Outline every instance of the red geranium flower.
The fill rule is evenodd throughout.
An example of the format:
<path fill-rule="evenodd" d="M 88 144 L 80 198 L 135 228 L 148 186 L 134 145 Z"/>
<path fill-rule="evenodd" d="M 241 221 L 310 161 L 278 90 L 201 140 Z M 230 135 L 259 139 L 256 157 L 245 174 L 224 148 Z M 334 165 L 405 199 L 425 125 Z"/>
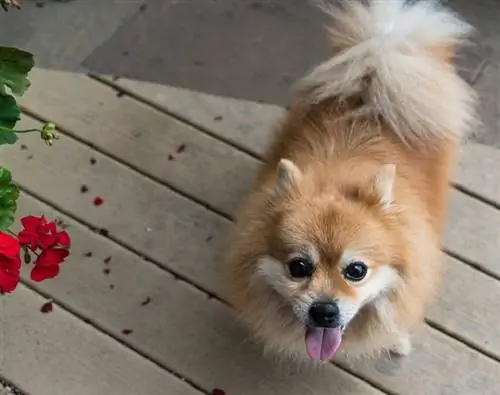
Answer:
<path fill-rule="evenodd" d="M 42 266 L 44 267 L 60 265 L 69 254 L 69 251 L 66 249 L 57 248 L 55 249 L 49 249 L 42 252 L 38 257 L 35 262 L 35 266 Z"/>
<path fill-rule="evenodd" d="M 60 271 L 59 266 L 69 254 L 69 247 L 71 243 L 68 233 L 64 231 L 58 233 L 57 227 L 55 222 L 47 222 L 44 216 L 40 217 L 29 216 L 21 219 L 21 222 L 24 228 L 18 235 L 21 245 L 29 247 L 34 253 L 38 250 L 41 250 L 40 256 L 38 255 L 31 273 L 31 279 L 38 282 L 56 277 Z"/>
<path fill-rule="evenodd" d="M 58 246 L 65 248 L 70 248 L 70 239 L 67 231 L 57 232 L 57 227 L 55 221 L 47 222 L 44 216 L 40 217 L 28 216 L 21 219 L 21 222 L 24 228 L 18 235 L 19 241 L 22 245 L 29 246 L 31 250 L 35 251 L 39 248 L 43 251 Z"/>
<path fill-rule="evenodd" d="M 59 265 L 49 266 L 37 266 L 35 265 L 32 270 L 31 273 L 30 277 L 32 281 L 39 282 L 56 277 L 59 273 L 60 269 Z"/>
<path fill-rule="evenodd" d="M 55 249 L 49 249 L 42 252 L 37 258 L 35 262 L 34 267 L 31 272 L 31 279 L 34 281 L 39 282 L 56 277 L 60 273 L 60 268 L 59 266 L 69 254 L 69 251 L 66 249 L 57 248 Z"/>
<path fill-rule="evenodd" d="M 10 235 L 0 232 L 0 293 L 8 293 L 14 291 L 18 284 L 20 279 L 21 258 L 20 260 L 20 246 L 18 240 Z"/>

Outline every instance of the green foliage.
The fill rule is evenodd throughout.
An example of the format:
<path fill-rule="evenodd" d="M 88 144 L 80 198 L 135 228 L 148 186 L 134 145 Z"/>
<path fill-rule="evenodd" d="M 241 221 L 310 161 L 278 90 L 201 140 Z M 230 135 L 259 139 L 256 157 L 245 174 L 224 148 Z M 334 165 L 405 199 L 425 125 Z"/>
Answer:
<path fill-rule="evenodd" d="M 28 52 L 11 47 L 0 47 L 0 92 L 8 87 L 14 95 L 23 95 L 30 86 L 30 82 L 27 77 L 28 74 L 34 66 L 34 60 L 33 55 Z"/>
<path fill-rule="evenodd" d="M 38 132 L 45 143 L 50 146 L 57 137 L 54 133 L 55 127 L 54 123 L 47 123 L 40 129 L 16 130 L 15 126 L 21 117 L 21 111 L 14 96 L 22 96 L 30 86 L 28 74 L 34 66 L 34 58 L 31 53 L 12 47 L 0 47 L 0 145 L 13 144 L 18 140 L 17 134 L 21 133 Z M 18 187 L 12 181 L 11 172 L 6 168 L 0 166 L 0 231 L 6 231 L 13 224 L 15 213 L 17 209 L 17 201 L 20 192 Z M 0 0 L 0 9 L 8 10 L 13 7 L 20 8 L 19 0 Z"/>
<path fill-rule="evenodd" d="M 20 118 L 21 113 L 15 99 L 11 95 L 5 94 L 0 94 L 0 131 L 12 130 Z"/>
<path fill-rule="evenodd" d="M 19 196 L 19 189 L 16 185 L 12 183 L 12 179 L 11 172 L 7 169 L 3 167 L 0 167 L 0 230 L 3 231 L 8 229 L 13 224 L 15 217 L 15 213 L 17 209 L 17 200 Z"/>
<path fill-rule="evenodd" d="M 34 60 L 33 55 L 25 51 L 10 47 L 0 47 L 0 145 L 7 144 L 14 144 L 17 140 L 14 128 L 20 117 L 21 112 L 13 95 L 23 95 L 30 86 L 30 82 L 27 77 L 28 74 L 34 66 Z"/>

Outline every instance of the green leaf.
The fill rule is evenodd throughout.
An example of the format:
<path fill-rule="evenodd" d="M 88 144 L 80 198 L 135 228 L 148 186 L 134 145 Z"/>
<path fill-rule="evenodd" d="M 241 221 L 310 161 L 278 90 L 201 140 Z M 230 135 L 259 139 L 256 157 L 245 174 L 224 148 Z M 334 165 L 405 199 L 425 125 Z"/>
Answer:
<path fill-rule="evenodd" d="M 12 130 L 20 118 L 21 112 L 13 96 L 6 94 L 0 94 L 0 130 L 3 134 L 5 131 L 1 129 L 7 129 Z"/>
<path fill-rule="evenodd" d="M 19 188 L 14 184 L 12 182 L 11 172 L 6 168 L 0 166 L 0 230 L 6 230 L 13 224 L 17 207 L 17 200 L 20 194 Z"/>
<path fill-rule="evenodd" d="M 4 167 L 1 167 L 0 165 L 0 188 L 4 188 L 12 184 L 12 176 L 10 170 Z"/>
<path fill-rule="evenodd" d="M 27 77 L 28 74 L 34 66 L 34 58 L 31 53 L 11 47 L 0 47 L 0 85 L 4 85 L 10 88 L 12 92 L 17 95 L 23 95 L 30 85 L 30 82 Z"/>
<path fill-rule="evenodd" d="M 16 143 L 18 139 L 18 137 L 15 132 L 7 131 L 0 131 L 0 145 L 7 145 L 5 144 L 11 145 Z"/>
<path fill-rule="evenodd" d="M 17 204 L 15 201 L 12 205 L 6 206 L 1 206 L 0 209 L 0 229 L 1 231 L 5 231 L 9 229 L 11 227 L 15 220 L 15 215 L 17 208 Z"/>
<path fill-rule="evenodd" d="M 1 188 L 0 191 L 0 206 L 4 205 L 8 205 L 16 201 L 19 197 L 20 192 L 18 187 L 14 184 L 10 184 L 9 186 Z"/>

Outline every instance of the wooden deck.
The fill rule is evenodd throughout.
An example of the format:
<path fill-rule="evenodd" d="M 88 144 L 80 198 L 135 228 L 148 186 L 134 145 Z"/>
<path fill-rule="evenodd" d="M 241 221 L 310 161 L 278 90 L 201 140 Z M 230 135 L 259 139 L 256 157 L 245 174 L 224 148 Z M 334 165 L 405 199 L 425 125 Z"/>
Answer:
<path fill-rule="evenodd" d="M 210 394 L 213 388 L 221 388 L 229 395 L 372 395 L 389 394 L 414 395 L 492 395 L 500 393 L 500 333 L 498 329 L 500 313 L 500 150 L 472 144 L 464 148 L 452 195 L 452 205 L 444 248 L 448 263 L 445 282 L 438 302 L 429 310 L 427 322 L 415 336 L 415 353 L 403 361 L 382 360 L 351 365 L 342 360 L 318 370 L 280 365 L 261 354 L 261 347 L 248 341 L 246 332 L 236 323 L 221 291 L 217 270 L 219 248 L 236 205 L 249 186 L 269 137 L 270 128 L 284 111 L 278 107 L 211 96 L 154 84 L 36 69 L 32 75 L 33 86 L 22 102 L 26 114 L 22 122 L 26 127 L 53 120 L 60 128 L 60 139 L 52 150 L 42 145 L 36 135 L 22 139 L 28 149 L 2 148 L 3 162 L 9 165 L 23 190 L 20 214 L 45 212 L 48 217 L 58 217 L 69 226 L 74 242 L 72 255 L 59 278 L 35 287 L 27 283 L 11 296 L 1 298 L 0 313 L 2 317 L 0 375 L 4 381 L 30 395 L 183 395 Z M 50 297 L 56 305 L 51 314 L 40 314 L 40 306 Z M 96 208 L 92 203 L 94 196 L 102 196 L 104 204 Z M 81 193 L 82 184 L 88 187 L 88 193 Z"/>

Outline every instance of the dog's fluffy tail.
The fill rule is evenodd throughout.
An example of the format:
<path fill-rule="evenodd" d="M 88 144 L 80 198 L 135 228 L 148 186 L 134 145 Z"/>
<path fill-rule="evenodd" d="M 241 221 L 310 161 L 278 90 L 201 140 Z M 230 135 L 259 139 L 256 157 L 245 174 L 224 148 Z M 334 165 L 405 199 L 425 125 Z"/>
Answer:
<path fill-rule="evenodd" d="M 369 112 L 389 125 L 399 138 L 407 142 L 428 141 L 438 138 L 455 139 L 463 137 L 470 129 L 475 117 L 475 96 L 468 84 L 459 77 L 452 65 L 452 58 L 458 45 L 465 41 L 472 28 L 451 11 L 444 8 L 436 1 L 428 0 L 415 1 L 393 0 L 342 0 L 340 6 L 322 4 L 334 22 L 329 30 L 331 42 L 336 52 L 334 57 L 320 65 L 302 80 L 301 86 L 307 93 L 310 104 L 332 98 L 340 100 L 358 98 L 363 103 L 360 110 Z"/>

